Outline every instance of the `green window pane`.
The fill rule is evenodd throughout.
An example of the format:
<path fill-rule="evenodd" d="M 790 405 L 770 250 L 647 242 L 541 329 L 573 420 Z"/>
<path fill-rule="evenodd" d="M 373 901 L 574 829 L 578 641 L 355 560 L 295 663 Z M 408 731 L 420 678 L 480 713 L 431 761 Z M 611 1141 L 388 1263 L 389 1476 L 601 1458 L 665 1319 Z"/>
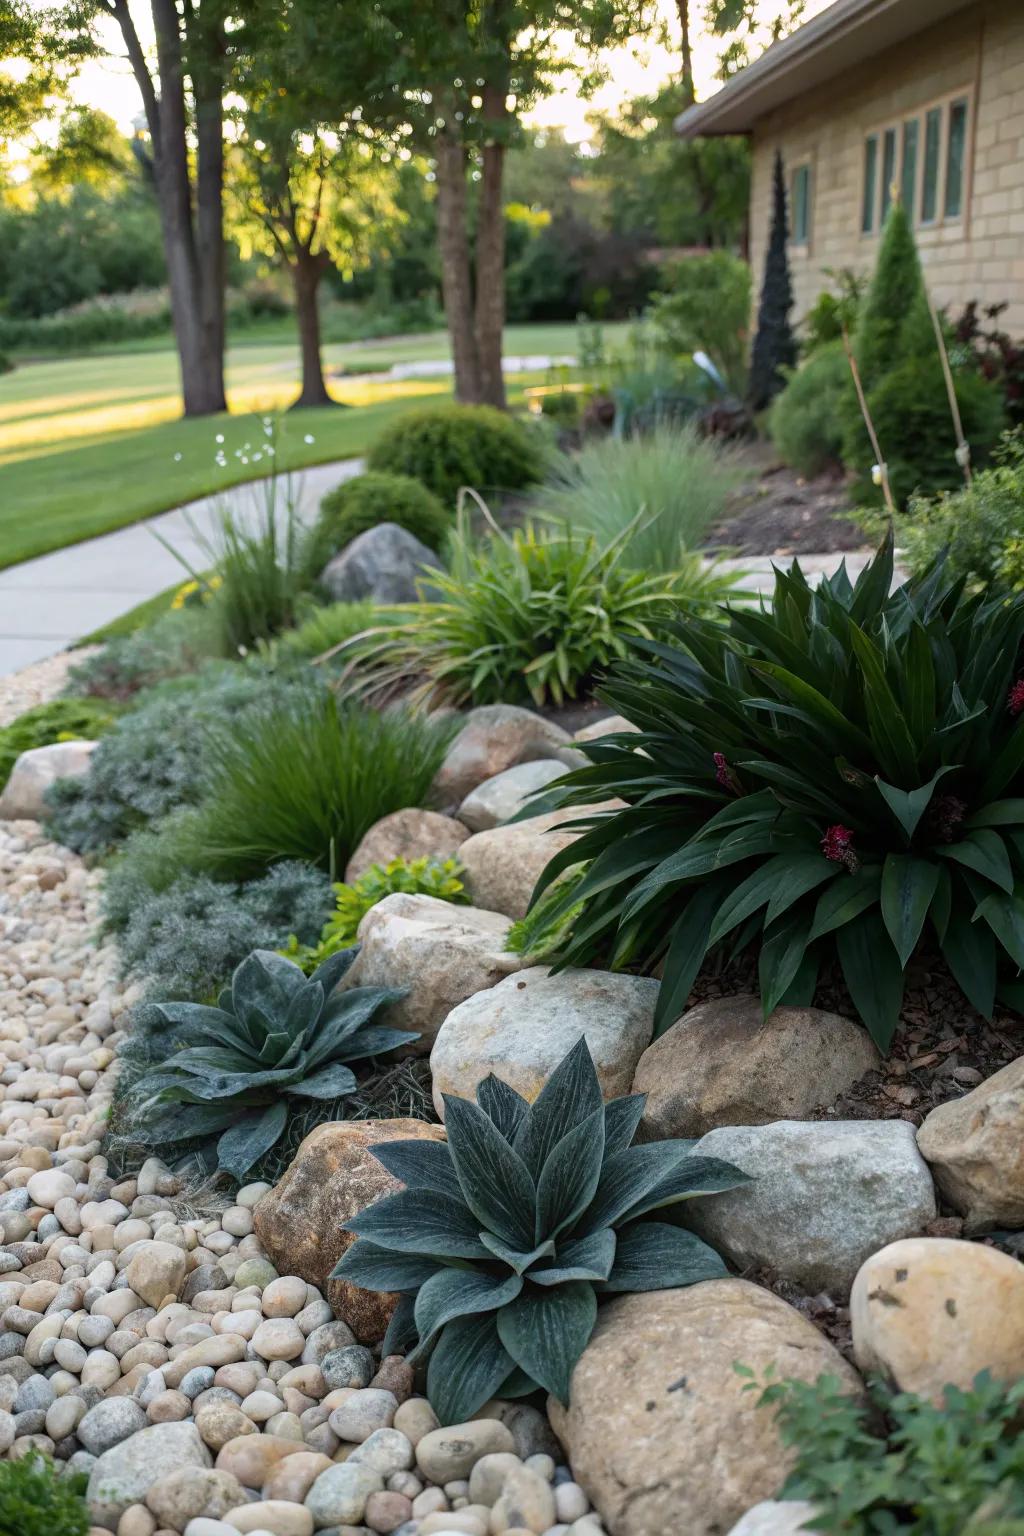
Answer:
<path fill-rule="evenodd" d="M 869 135 L 865 141 L 864 186 L 862 214 L 862 232 L 869 233 L 874 229 L 874 219 L 877 170 L 878 142 L 877 135 Z"/>
<path fill-rule="evenodd" d="M 924 158 L 924 170 L 921 201 L 921 222 L 932 223 L 936 218 L 941 129 L 941 108 L 936 107 L 927 112 L 925 120 Z"/>
<path fill-rule="evenodd" d="M 797 168 L 793 175 L 792 190 L 792 241 L 797 244 L 807 244 L 809 229 L 809 167 L 805 165 Z"/>
<path fill-rule="evenodd" d="M 901 179 L 901 196 L 904 205 L 912 219 L 914 206 L 919 132 L 919 121 L 915 118 L 906 121 L 903 126 L 902 162 Z"/>
<path fill-rule="evenodd" d="M 882 177 L 881 198 L 881 216 L 883 223 L 892 199 L 892 190 L 895 174 L 897 137 L 895 128 L 885 130 L 883 141 Z"/>
<path fill-rule="evenodd" d="M 946 167 L 946 180 L 944 204 L 944 213 L 946 218 L 958 218 L 962 210 L 962 203 L 967 120 L 967 101 L 961 98 L 950 105 L 949 130 Z"/>

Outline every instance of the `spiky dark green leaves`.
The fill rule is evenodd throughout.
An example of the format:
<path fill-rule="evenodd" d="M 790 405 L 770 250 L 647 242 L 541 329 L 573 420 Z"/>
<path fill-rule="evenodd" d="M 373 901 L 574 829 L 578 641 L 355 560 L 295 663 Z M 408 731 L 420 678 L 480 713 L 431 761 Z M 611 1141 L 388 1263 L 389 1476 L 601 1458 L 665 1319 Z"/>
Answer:
<path fill-rule="evenodd" d="M 407 1188 L 373 1204 L 346 1224 L 357 1236 L 333 1273 L 369 1290 L 401 1292 L 413 1304 L 400 1308 L 400 1330 L 412 1325 L 417 1353 L 431 1350 L 427 1394 L 444 1423 L 465 1420 L 496 1392 L 514 1396 L 541 1386 L 567 1402 L 571 1373 L 595 1326 L 598 1292 L 665 1288 L 724 1274 L 721 1258 L 690 1231 L 641 1218 L 689 1199 L 746 1182 L 746 1174 L 717 1159 L 694 1157 L 688 1140 L 631 1145 L 644 1105 L 642 1094 L 603 1104 L 599 1081 L 584 1038 L 553 1073 L 533 1106 L 493 1076 L 480 1083 L 476 1104 L 446 1095 L 447 1144 L 422 1141 L 385 1142 L 374 1154 Z"/>
<path fill-rule="evenodd" d="M 299 1107 L 312 1100 L 337 1100 L 355 1089 L 356 1077 L 347 1063 L 387 1052 L 418 1037 L 374 1022 L 381 1009 L 404 994 L 393 989 L 363 988 L 335 991 L 359 951 L 353 947 L 331 957 L 309 978 L 289 959 L 268 951 L 255 951 L 239 965 L 216 1008 L 192 1003 L 161 1004 L 171 1055 L 137 1082 L 133 1096 L 147 1116 L 155 1116 L 163 1145 L 196 1148 L 206 1161 L 240 1180 L 274 1147 L 286 1129 L 293 1098 Z"/>
<path fill-rule="evenodd" d="M 559 964 L 607 964 L 610 956 L 663 970 L 655 1027 L 658 1034 L 677 1019 L 710 948 L 725 955 L 755 946 L 764 1008 L 812 1000 L 817 974 L 837 959 L 856 1009 L 883 1051 L 897 1028 L 905 967 L 920 944 L 937 945 L 973 1006 L 990 1013 L 996 992 L 1024 962 L 1024 713 L 1014 703 L 1024 692 L 1024 592 L 968 592 L 945 576 L 941 560 L 922 577 L 891 592 L 893 552 L 889 537 L 853 586 L 843 568 L 813 589 L 798 567 L 778 571 L 771 607 L 731 610 L 727 624 L 693 617 L 679 623 L 672 643 L 636 644 L 633 656 L 615 668 L 602 696 L 640 732 L 582 745 L 589 762 L 546 791 L 545 806 L 587 806 L 617 797 L 623 809 L 591 817 L 581 839 L 550 862 L 537 886 L 535 906 L 571 862 L 587 865 L 572 894 L 578 913 L 555 958 Z"/>

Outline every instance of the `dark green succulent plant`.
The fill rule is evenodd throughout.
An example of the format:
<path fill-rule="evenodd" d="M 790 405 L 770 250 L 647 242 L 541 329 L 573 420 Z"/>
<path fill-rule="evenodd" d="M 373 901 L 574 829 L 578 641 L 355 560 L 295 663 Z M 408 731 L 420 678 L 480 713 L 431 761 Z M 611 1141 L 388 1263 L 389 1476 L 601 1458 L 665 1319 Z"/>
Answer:
<path fill-rule="evenodd" d="M 382 1054 L 418 1038 L 417 1034 L 373 1023 L 381 1009 L 404 995 L 404 989 L 354 987 L 340 993 L 335 990 L 359 952 L 356 946 L 329 957 L 308 979 L 292 961 L 270 951 L 256 950 L 241 963 L 215 1006 L 184 1002 L 158 1004 L 174 1052 L 138 1080 L 133 1093 L 137 1121 L 145 1125 L 146 1140 L 165 1148 L 198 1143 L 215 1158 L 217 1168 L 240 1179 L 273 1147 L 286 1128 L 293 1100 L 335 1100 L 356 1088 L 356 1078 L 347 1063 Z"/>
<path fill-rule="evenodd" d="M 646 1099 L 638 1094 L 605 1103 L 585 1039 L 580 1038 L 532 1105 L 493 1074 L 478 1086 L 477 1103 L 445 1094 L 447 1143 L 408 1140 L 381 1144 L 373 1154 L 407 1188 L 361 1211 L 346 1227 L 358 1235 L 333 1273 L 369 1290 L 403 1293 L 384 1350 L 415 1344 L 410 1359 L 430 1352 L 426 1392 L 442 1423 L 464 1421 L 492 1396 L 521 1396 L 542 1387 L 567 1403 L 571 1373 L 594 1328 L 599 1295 L 679 1287 L 726 1274 L 721 1257 L 694 1234 L 668 1222 L 643 1219 L 663 1207 L 746 1183 L 747 1176 L 725 1161 L 692 1155 L 693 1141 L 673 1140 L 631 1146 Z"/>

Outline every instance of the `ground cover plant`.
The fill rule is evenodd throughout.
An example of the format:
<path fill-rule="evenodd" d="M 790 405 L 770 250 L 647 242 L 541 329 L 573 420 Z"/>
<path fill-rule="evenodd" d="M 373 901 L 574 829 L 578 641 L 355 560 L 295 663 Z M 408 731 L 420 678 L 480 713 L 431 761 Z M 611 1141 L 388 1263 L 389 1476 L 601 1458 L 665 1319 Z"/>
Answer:
<path fill-rule="evenodd" d="M 462 876 L 464 872 L 457 858 L 440 859 L 424 856 L 413 860 L 397 857 L 385 865 L 375 864 L 350 883 L 336 883 L 333 887 L 335 909 L 324 925 L 316 943 L 304 943 L 297 934 L 291 935 L 284 953 L 308 974 L 314 970 L 333 954 L 356 943 L 360 922 L 367 912 L 389 895 L 400 893 L 425 895 L 458 904 L 468 904 L 470 900 Z"/>
<path fill-rule="evenodd" d="M 83 1474 L 58 1473 L 56 1465 L 36 1451 L 17 1459 L 0 1462 L 0 1536 L 87 1536 L 91 1521 L 84 1498 L 88 1478 Z"/>
<path fill-rule="evenodd" d="M 897 1531 L 913 1536 L 1019 1536 L 1024 1529 L 1024 1440 L 1019 1433 L 1024 1407 L 1024 1382 L 995 1382 L 983 1371 L 967 1391 L 947 1385 L 941 1405 L 910 1393 L 894 1393 L 880 1382 L 870 1383 L 868 1400 L 852 1399 L 835 1377 L 823 1376 L 813 1383 L 792 1380 L 761 1386 L 751 1379 L 747 1387 L 760 1393 L 759 1403 L 775 1411 L 784 1443 L 791 1447 L 797 1460 L 778 1496 L 783 1499 L 807 1499 L 816 1506 L 813 1530 L 838 1536 L 886 1536 Z"/>
<path fill-rule="evenodd" d="M 544 799 L 579 806 L 619 795 L 627 808 L 583 821 L 587 834 L 548 864 L 534 899 L 569 865 L 592 859 L 586 877 L 565 899 L 586 904 L 561 955 L 565 963 L 664 965 L 655 1024 L 660 1031 L 678 1017 L 708 950 L 757 944 L 760 994 L 766 1015 L 781 1001 L 811 1001 L 820 967 L 837 961 L 856 1010 L 881 1049 L 887 1049 L 899 1020 L 906 965 L 923 936 L 937 944 L 957 984 L 975 1009 L 990 1017 L 998 990 L 1007 999 L 1024 958 L 1024 676 L 1024 594 L 967 593 L 939 561 L 924 577 L 890 592 L 893 563 L 891 535 L 853 586 L 842 568 L 813 591 L 797 566 L 777 572 L 773 603 L 759 612 L 731 609 L 726 628 L 702 618 L 678 626 L 670 644 L 637 644 L 630 660 L 616 668 L 601 696 L 641 732 L 583 746 L 592 763 L 567 775 Z"/>
<path fill-rule="evenodd" d="M 596 1322 L 598 1295 L 687 1285 L 726 1274 L 721 1257 L 693 1233 L 650 1216 L 682 1201 L 744 1184 L 748 1177 L 722 1160 L 692 1156 L 692 1142 L 677 1139 L 631 1146 L 644 1107 L 644 1094 L 603 1103 L 601 1087 L 584 1038 L 555 1070 L 532 1106 L 499 1078 L 489 1075 L 477 1089 L 477 1103 L 445 1094 L 446 1142 L 396 1141 L 374 1148 L 374 1156 L 407 1187 L 367 1208 L 346 1225 L 357 1237 L 333 1273 L 365 1289 L 403 1293 L 383 1351 L 415 1340 L 412 1359 L 428 1354 L 427 1394 L 442 1423 L 463 1422 L 494 1396 L 519 1396 L 542 1387 L 566 1404 L 571 1374 Z"/>
<path fill-rule="evenodd" d="M 422 483 L 409 475 L 383 472 L 367 472 L 344 481 L 321 499 L 318 517 L 305 542 L 302 557 L 305 570 L 310 580 L 318 577 L 331 559 L 359 534 L 381 523 L 396 523 L 433 551 L 440 552 L 453 520 L 453 511 Z"/>
<path fill-rule="evenodd" d="M 372 694 L 410 688 L 413 700 L 441 700 L 456 705 L 498 702 L 546 704 L 585 695 L 612 660 L 623 655 L 630 638 L 656 636 L 680 609 L 699 609 L 728 589 L 728 581 L 713 570 L 704 572 L 698 556 L 680 557 L 680 568 L 663 574 L 632 569 L 626 558 L 631 527 L 603 547 L 592 534 L 526 525 L 507 536 L 495 529 L 492 537 L 474 546 L 462 521 L 449 542 L 449 570 L 429 570 L 429 579 L 439 599 L 390 611 L 393 624 L 354 645 L 353 684 Z"/>
<path fill-rule="evenodd" d="M 246 714 L 244 733 L 211 731 L 204 739 L 201 791 L 197 804 L 168 816 L 154 831 L 135 834 L 126 844 L 118 867 L 122 878 L 131 873 L 156 891 L 164 890 L 183 873 L 204 874 L 225 882 L 257 878 L 277 861 L 301 859 L 330 872 L 343 867 L 369 826 L 392 811 L 423 803 L 457 725 L 450 719 L 429 718 L 400 709 L 379 712 L 339 699 L 321 685 L 285 675 L 280 693 Z"/>
<path fill-rule="evenodd" d="M 102 646 L 70 669 L 67 692 L 72 695 L 123 701 L 163 680 L 193 673 L 206 661 L 223 657 L 218 628 L 208 609 L 189 607 L 161 613 L 150 622 L 127 634 L 110 636 Z"/>
<path fill-rule="evenodd" d="M 154 1148 L 195 1150 L 206 1164 L 241 1180 L 270 1152 L 285 1131 L 295 1099 L 301 1111 L 311 1101 L 334 1101 L 356 1088 L 356 1078 L 348 1064 L 385 1054 L 418 1038 L 415 1033 L 381 1026 L 376 1016 L 404 993 L 399 989 L 355 987 L 339 992 L 338 986 L 358 952 L 352 948 L 335 954 L 308 979 L 292 961 L 270 951 L 256 951 L 241 963 L 215 1005 L 171 1001 L 156 1007 L 165 1027 L 164 1043 L 173 1047 L 164 1060 L 136 1080 L 131 1096 L 137 1136 Z"/>
<path fill-rule="evenodd" d="M 543 440 L 540 433 L 511 416 L 488 406 L 456 406 L 407 412 L 378 436 L 368 457 L 369 470 L 412 476 L 429 489 L 446 507 L 454 509 L 460 488 L 467 486 L 480 492 L 520 489 L 540 479 L 543 467 Z"/>
<path fill-rule="evenodd" d="M 22 713 L 7 725 L 0 728 L 0 792 L 4 786 L 17 759 L 22 753 L 38 747 L 69 740 L 96 740 L 114 725 L 118 710 L 115 705 L 91 699 L 58 698 L 38 705 Z"/>
<path fill-rule="evenodd" d="M 970 486 L 930 497 L 912 497 L 906 513 L 896 519 L 896 537 L 902 560 L 914 572 L 922 571 L 945 549 L 948 569 L 975 584 L 1003 581 L 1016 588 L 1024 587 L 1024 428 L 1006 435 L 993 465 L 974 473 Z"/>
<path fill-rule="evenodd" d="M 602 546 L 613 543 L 628 530 L 623 549 L 623 563 L 632 568 L 665 574 L 676 571 L 705 540 L 709 527 L 723 516 L 730 496 L 742 477 L 734 458 L 714 442 L 701 438 L 693 426 L 664 423 L 643 436 L 598 438 L 585 442 L 578 453 L 561 456 L 554 464 L 545 483 L 532 500 L 539 514 L 594 536 Z"/>
<path fill-rule="evenodd" d="M 340 602 L 321 607 L 313 607 L 294 629 L 287 631 L 276 638 L 265 651 L 272 662 L 312 661 L 339 646 L 356 635 L 383 622 L 380 607 L 369 602 Z"/>

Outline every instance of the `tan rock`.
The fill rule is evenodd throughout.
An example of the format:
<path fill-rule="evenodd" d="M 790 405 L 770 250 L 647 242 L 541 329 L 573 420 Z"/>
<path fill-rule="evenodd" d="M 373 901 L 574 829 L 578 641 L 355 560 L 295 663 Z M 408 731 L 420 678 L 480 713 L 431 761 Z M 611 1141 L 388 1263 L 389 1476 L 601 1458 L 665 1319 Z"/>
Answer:
<path fill-rule="evenodd" d="M 689 1010 L 646 1049 L 638 1065 L 632 1091 L 648 1094 L 639 1139 L 698 1137 L 719 1126 L 760 1125 L 779 1119 L 809 1119 L 818 1105 L 828 1105 L 881 1060 L 866 1030 L 847 1018 L 812 1008 L 779 1007 L 765 1021 L 759 997 L 742 995 L 715 999 Z"/>
<path fill-rule="evenodd" d="M 396 1302 L 393 1296 L 365 1291 L 344 1281 L 326 1279 L 354 1238 L 342 1229 L 343 1223 L 379 1198 L 403 1187 L 372 1156 L 373 1147 L 383 1141 L 420 1138 L 443 1141 L 444 1129 L 416 1120 L 383 1120 L 336 1122 L 319 1125 L 306 1137 L 279 1183 L 254 1208 L 255 1233 L 269 1258 L 281 1272 L 299 1275 L 322 1290 L 339 1317 L 347 1324 L 360 1342 L 375 1343 L 383 1336 Z"/>
<path fill-rule="evenodd" d="M 216 1399 L 201 1406 L 195 1416 L 195 1424 L 205 1444 L 216 1453 L 230 1441 L 242 1436 L 257 1433 L 257 1427 L 237 1405 L 225 1399 Z"/>
<path fill-rule="evenodd" d="M 430 1057 L 435 1108 L 442 1113 L 444 1092 L 472 1099 L 478 1083 L 492 1071 L 530 1101 L 536 1098 L 550 1075 L 582 1035 L 586 1037 L 606 1099 L 628 1093 L 638 1061 L 651 1036 L 659 983 L 648 977 L 573 968 L 553 975 L 546 966 L 534 966 L 505 979 L 493 988 L 468 999 L 449 1014 L 439 1032 Z"/>
<path fill-rule="evenodd" d="M 295 1454 L 308 1454 L 303 1443 L 292 1439 L 265 1434 L 241 1436 L 226 1443 L 217 1455 L 216 1470 L 230 1473 L 244 1487 L 258 1489 L 266 1483 L 272 1472 L 281 1461 Z"/>
<path fill-rule="evenodd" d="M 330 1458 L 320 1453 L 301 1451 L 279 1462 L 271 1471 L 262 1489 L 263 1498 L 270 1500 L 282 1500 L 300 1504 L 304 1502 L 307 1493 L 321 1473 L 332 1464 Z"/>
<path fill-rule="evenodd" d="M 693 1536 L 721 1536 L 752 1504 L 775 1495 L 792 1462 L 792 1453 L 782 1445 L 771 1409 L 758 1407 L 756 1393 L 748 1392 L 732 1366 L 738 1361 L 750 1367 L 760 1380 L 771 1365 L 779 1377 L 813 1381 L 824 1371 L 839 1377 L 853 1393 L 861 1389 L 857 1375 L 815 1327 L 773 1293 L 740 1279 L 704 1282 L 688 1288 L 625 1296 L 602 1309 L 594 1335 L 573 1372 L 570 1409 L 549 1403 L 553 1425 L 568 1452 L 574 1476 L 596 1506 L 612 1536 L 664 1536 L 671 1531 Z"/>
<path fill-rule="evenodd" d="M 432 798 L 443 807 L 456 807 L 482 782 L 519 763 L 554 757 L 571 743 L 568 733 L 530 710 L 514 706 L 500 704 L 482 706 L 469 710 L 463 727 L 450 746 L 432 788 Z"/>
<path fill-rule="evenodd" d="M 155 1482 L 146 1494 L 145 1505 L 162 1526 L 182 1531 L 192 1518 L 219 1519 L 245 1497 L 237 1479 L 222 1471 L 182 1467 Z"/>
<path fill-rule="evenodd" d="M 226 1513 L 224 1517 L 225 1524 L 232 1526 L 241 1533 L 266 1530 L 274 1536 L 313 1536 L 313 1516 L 308 1510 L 294 1503 L 274 1500 L 266 1500 L 258 1503 L 247 1504 Z"/>
<path fill-rule="evenodd" d="M 1007 1254 L 985 1245 L 944 1238 L 909 1238 L 888 1245 L 865 1262 L 854 1281 L 850 1303 L 855 1358 L 864 1372 L 882 1373 L 900 1389 L 939 1399 L 947 1383 L 967 1389 L 980 1371 L 987 1370 L 998 1380 L 1014 1381 L 1024 1377 L 1024 1266 Z"/>
<path fill-rule="evenodd" d="M 389 1008 L 386 1022 L 393 1027 L 419 1031 L 420 1039 L 411 1048 L 419 1054 L 428 1053 L 447 1014 L 459 1003 L 522 968 L 522 958 L 504 949 L 512 920 L 498 913 L 454 904 L 430 896 L 399 893 L 385 898 L 366 914 L 359 926 L 360 953 L 347 979 L 352 986 L 393 986 L 409 988 L 407 996 Z"/>
<path fill-rule="evenodd" d="M 40 819 L 46 811 L 45 791 L 59 778 L 71 777 L 80 778 L 88 772 L 91 755 L 98 743 L 91 741 L 75 739 L 51 744 L 27 750 L 16 759 L 0 798 L 0 820 Z"/>
<path fill-rule="evenodd" d="M 965 1230 L 976 1233 L 997 1227 L 1024 1228 L 1024 1056 L 1000 1070 L 961 1099 L 948 1102 L 932 1110 L 918 1131 L 918 1145 L 942 1194 L 965 1219 Z"/>
<path fill-rule="evenodd" d="M 223 1365 L 243 1360 L 246 1355 L 247 1341 L 238 1334 L 219 1334 L 203 1339 L 190 1347 L 161 1369 L 167 1388 L 176 1389 L 190 1370 L 198 1366 L 212 1366 L 215 1370 Z"/>
<path fill-rule="evenodd" d="M 396 857 L 411 860 L 425 856 L 446 859 L 453 856 L 469 835 L 467 828 L 454 818 L 431 811 L 414 808 L 407 808 L 389 814 L 374 824 L 359 842 L 346 867 L 345 880 L 351 883 L 375 864 L 386 865 Z"/>
<path fill-rule="evenodd" d="M 157 1308 L 168 1294 L 177 1297 L 185 1277 L 187 1257 L 182 1249 L 172 1244 L 159 1241 L 147 1242 L 134 1254 L 127 1267 L 128 1284 L 148 1305 Z"/>
<path fill-rule="evenodd" d="M 552 759 L 543 759 L 532 762 L 521 763 L 500 773 L 478 785 L 464 800 L 458 810 L 458 819 L 474 832 L 480 832 L 503 824 L 515 817 L 537 792 L 545 788 L 567 772 L 566 763 Z"/>
<path fill-rule="evenodd" d="M 587 742 L 601 739 L 606 736 L 625 732 L 632 733 L 639 733 L 640 728 L 634 725 L 621 715 L 609 715 L 598 720 L 576 732 L 574 739 L 577 742 Z"/>
<path fill-rule="evenodd" d="M 558 830 L 566 822 L 583 813 L 576 808 L 551 812 L 517 823 L 474 834 L 461 847 L 460 856 L 466 872 L 466 884 L 477 906 L 517 919 L 525 915 L 537 881 L 551 859 L 574 842 L 580 833 Z"/>

